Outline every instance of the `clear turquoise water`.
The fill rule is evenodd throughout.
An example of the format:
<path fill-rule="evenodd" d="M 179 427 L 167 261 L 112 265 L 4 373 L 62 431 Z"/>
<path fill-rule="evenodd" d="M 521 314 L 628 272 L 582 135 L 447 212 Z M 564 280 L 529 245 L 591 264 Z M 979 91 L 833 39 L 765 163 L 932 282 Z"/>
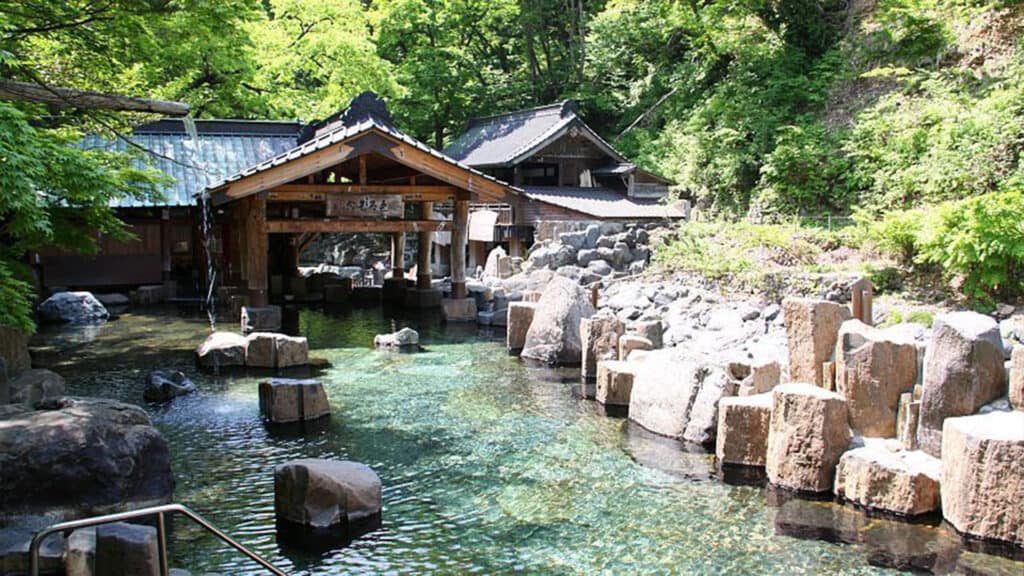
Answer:
<path fill-rule="evenodd" d="M 257 375 L 212 376 L 195 371 L 191 351 L 207 331 L 202 319 L 174 315 L 128 315 L 90 332 L 48 332 L 38 337 L 37 358 L 67 376 L 71 392 L 141 403 L 142 377 L 151 368 L 180 368 L 191 375 L 201 392 L 160 407 L 146 407 L 171 446 L 177 483 L 175 500 L 189 506 L 282 568 L 298 574 L 382 573 L 719 574 L 868 574 L 896 567 L 963 573 L 1023 574 L 1024 564 L 964 550 L 947 528 L 870 518 L 847 506 L 789 498 L 758 486 L 730 486 L 715 478 L 712 458 L 643 431 L 623 420 L 603 416 L 595 404 L 572 397 L 576 371 L 532 368 L 505 354 L 501 336 L 465 327 L 445 329 L 434 316 L 396 319 L 373 309 L 333 313 L 305 310 L 293 317 L 290 329 L 308 336 L 315 355 L 331 361 L 322 377 L 333 407 L 330 422 L 304 434 L 269 431 L 257 416 Z M 273 513 L 273 466 L 297 457 L 347 458 L 367 463 L 379 473 L 384 485 L 383 527 L 342 548 L 323 553 L 308 553 L 277 542 Z M 227 574 L 259 573 L 254 566 L 195 529 L 176 523 L 172 565 Z M 419 329 L 426 353 L 396 354 L 370 350 L 373 334 L 406 325 Z"/>

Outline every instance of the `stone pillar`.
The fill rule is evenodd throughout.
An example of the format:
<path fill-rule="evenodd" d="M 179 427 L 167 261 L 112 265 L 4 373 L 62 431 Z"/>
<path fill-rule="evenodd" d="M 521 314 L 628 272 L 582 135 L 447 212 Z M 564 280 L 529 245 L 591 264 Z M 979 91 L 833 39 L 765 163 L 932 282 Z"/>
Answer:
<path fill-rule="evenodd" d="M 468 234 L 469 200 L 456 200 L 454 204 L 453 227 L 451 235 L 451 263 L 452 299 L 463 299 L 467 297 L 466 286 L 466 254 Z"/>
<path fill-rule="evenodd" d="M 432 284 L 431 265 L 431 252 L 433 233 L 432 231 L 421 231 L 418 235 L 419 243 L 417 268 L 418 266 L 417 281 L 417 288 L 422 290 L 431 288 Z M 421 220 L 430 220 L 433 214 L 433 202 L 423 202 L 421 205 Z"/>
<path fill-rule="evenodd" d="M 404 278 L 405 269 L 404 264 L 405 234 L 401 232 L 391 233 L 391 260 L 392 274 L 393 278 Z"/>

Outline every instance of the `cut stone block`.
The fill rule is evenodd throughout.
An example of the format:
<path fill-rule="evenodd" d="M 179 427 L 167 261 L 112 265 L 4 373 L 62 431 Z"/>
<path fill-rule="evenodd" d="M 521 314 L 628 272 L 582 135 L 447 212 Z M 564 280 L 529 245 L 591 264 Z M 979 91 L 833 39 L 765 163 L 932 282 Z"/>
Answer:
<path fill-rule="evenodd" d="M 282 324 L 281 307 L 272 305 L 263 307 L 242 306 L 240 313 L 241 330 L 245 334 L 252 332 L 274 332 L 281 329 Z"/>
<path fill-rule="evenodd" d="M 917 376 L 917 350 L 913 341 L 904 336 L 905 332 L 897 326 L 884 330 L 871 327 L 858 320 L 850 320 L 842 324 L 836 349 L 836 390 L 846 398 L 850 411 L 850 424 L 854 431 L 860 435 L 874 437 L 895 437 L 897 429 L 897 417 L 900 395 L 913 389 Z"/>
<path fill-rule="evenodd" d="M 66 576 L 96 576 L 95 563 L 97 538 L 95 527 L 76 529 L 67 539 L 65 545 L 65 566 Z"/>
<path fill-rule="evenodd" d="M 274 368 L 276 365 L 276 334 L 268 332 L 253 332 L 246 337 L 247 344 L 246 348 L 245 363 L 248 367 L 263 368 Z"/>
<path fill-rule="evenodd" d="M 155 527 L 119 522 L 99 526 L 96 530 L 96 548 L 95 565 L 97 574 L 120 574 L 138 576 L 156 576 L 160 574 L 157 532 Z"/>
<path fill-rule="evenodd" d="M 939 460 L 921 451 L 891 451 L 881 443 L 874 442 L 870 445 L 851 450 L 842 455 L 836 471 L 835 490 L 836 496 L 865 507 L 905 516 L 914 516 L 935 511 L 940 506 L 940 491 L 939 486 L 942 464 Z"/>
<path fill-rule="evenodd" d="M 9 575 L 27 575 L 31 557 L 29 553 L 31 541 L 35 533 L 53 522 L 45 517 L 20 518 L 17 523 L 0 528 L 0 574 Z M 44 540 L 40 548 L 40 573 L 44 575 L 60 575 L 65 573 L 62 564 L 65 541 L 61 534 L 54 534 Z"/>
<path fill-rule="evenodd" d="M 291 523 L 314 528 L 328 528 L 368 518 L 380 514 L 382 505 L 381 481 L 378 476 L 370 467 L 356 462 L 319 459 L 299 459 L 277 466 L 274 471 L 275 513 L 277 517 Z"/>
<path fill-rule="evenodd" d="M 535 301 L 525 301 L 519 302 L 510 302 L 507 312 L 507 322 L 506 341 L 507 349 L 510 354 L 518 354 L 522 349 L 525 344 L 526 336 L 533 319 L 536 308 Z"/>
<path fill-rule="evenodd" d="M 247 342 L 246 337 L 236 333 L 219 331 L 211 334 L 197 348 L 196 352 L 199 364 L 205 367 L 245 366 Z"/>
<path fill-rule="evenodd" d="M 767 443 L 773 400 L 771 392 L 754 395 L 724 398 L 720 401 L 718 415 L 718 426 L 716 442 L 716 457 L 719 464 L 757 466 L 764 466 L 766 461 Z"/>
<path fill-rule="evenodd" d="M 729 370 L 730 376 L 739 382 L 737 396 L 749 396 L 763 394 L 770 391 L 781 381 L 781 369 L 777 361 L 763 361 L 751 363 L 739 362 L 734 361 L 729 363 Z"/>
<path fill-rule="evenodd" d="M 603 360 L 598 362 L 596 389 L 596 400 L 602 404 L 614 406 L 629 406 L 635 371 L 635 364 L 619 360 Z"/>
<path fill-rule="evenodd" d="M 330 405 L 322 384 L 316 380 L 274 378 L 259 383 L 259 407 L 261 415 L 270 423 L 287 423 L 313 420 L 330 414 Z"/>
<path fill-rule="evenodd" d="M 1018 344 L 1014 349 L 1012 355 L 1009 391 L 1009 399 L 1012 406 L 1017 410 L 1024 410 L 1024 345 Z"/>
<path fill-rule="evenodd" d="M 941 454 L 943 421 L 948 418 L 973 414 L 982 406 L 1006 395 L 1007 387 L 1003 347 L 998 325 L 991 317 L 972 312 L 953 312 L 936 317 L 933 327 L 931 340 L 925 354 L 918 440 L 921 449 L 936 457 Z"/>
<path fill-rule="evenodd" d="M 901 394 L 897 420 L 897 437 L 902 447 L 907 450 L 918 450 L 917 433 L 921 404 L 919 400 L 915 400 L 913 391 Z"/>
<path fill-rule="evenodd" d="M 477 311 L 476 302 L 473 298 L 463 298 L 461 299 L 444 299 L 442 303 L 443 313 L 444 320 L 448 322 L 472 322 L 476 320 Z"/>
<path fill-rule="evenodd" d="M 541 291 L 533 290 L 528 290 L 523 292 L 522 302 L 534 303 L 540 300 L 542 293 Z"/>
<path fill-rule="evenodd" d="M 651 341 L 641 336 L 632 334 L 625 334 L 620 337 L 618 341 L 619 350 L 618 353 L 618 358 L 622 360 L 627 360 L 631 352 L 635 350 L 653 350 L 655 347 Z"/>
<path fill-rule="evenodd" d="M 819 386 L 825 385 L 822 368 L 823 364 L 832 357 L 837 342 L 840 325 L 852 315 L 846 306 L 825 300 L 788 298 L 783 301 L 784 318 L 788 344 L 790 380 L 796 382 L 807 382 Z"/>
<path fill-rule="evenodd" d="M 592 381 L 597 375 L 597 362 L 604 360 L 618 360 L 618 340 L 625 330 L 624 324 L 617 318 L 611 315 L 596 315 L 589 318 L 582 318 L 580 322 L 580 340 L 582 344 L 581 376 L 586 380 Z"/>
<path fill-rule="evenodd" d="M 630 331 L 650 341 L 654 349 L 662 348 L 663 344 L 663 327 L 660 320 L 654 320 L 650 321 L 643 321 L 635 323 Z"/>
<path fill-rule="evenodd" d="M 944 517 L 959 531 L 974 537 L 1008 542 L 1024 546 L 1024 411 L 1009 411 L 946 419 L 944 423 L 942 446 L 942 508 Z"/>
<path fill-rule="evenodd" d="M 777 386 L 773 391 L 773 404 L 768 439 L 766 470 L 769 481 L 776 485 L 794 490 L 813 492 L 832 491 L 836 467 L 842 454 L 847 450 L 851 437 L 848 422 L 848 409 L 846 401 L 841 395 L 810 384 L 793 383 Z"/>
<path fill-rule="evenodd" d="M 276 366 L 279 368 L 285 368 L 297 366 L 304 366 L 309 364 L 309 354 L 308 341 L 306 337 L 295 337 L 282 334 L 275 334 L 275 346 Z"/>

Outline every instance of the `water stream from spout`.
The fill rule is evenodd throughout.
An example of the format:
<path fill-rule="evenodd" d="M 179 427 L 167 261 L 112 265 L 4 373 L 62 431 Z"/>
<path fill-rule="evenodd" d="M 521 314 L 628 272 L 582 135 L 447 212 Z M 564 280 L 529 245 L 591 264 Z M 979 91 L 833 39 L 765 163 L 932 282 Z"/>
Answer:
<path fill-rule="evenodd" d="M 199 158 L 199 147 L 201 146 L 194 119 L 187 116 L 183 118 L 184 128 L 192 145 L 185 147 L 189 156 L 189 164 L 202 184 L 202 193 L 199 199 L 201 214 L 201 227 L 203 248 L 207 265 L 207 289 L 205 301 L 206 310 L 211 332 L 216 330 L 216 304 L 215 291 L 217 276 L 217 270 L 213 256 L 213 215 L 208 188 L 210 184 L 209 172 L 201 166 Z"/>

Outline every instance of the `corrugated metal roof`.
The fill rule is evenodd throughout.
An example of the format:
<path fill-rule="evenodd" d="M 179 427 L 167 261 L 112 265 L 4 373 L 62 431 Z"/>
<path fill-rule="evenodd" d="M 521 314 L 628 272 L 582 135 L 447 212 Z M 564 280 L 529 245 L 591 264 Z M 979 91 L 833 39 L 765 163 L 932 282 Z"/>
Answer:
<path fill-rule="evenodd" d="M 615 160 L 625 162 L 625 158 L 595 132 L 576 114 L 574 105 L 570 100 L 555 104 L 472 120 L 468 123 L 466 131 L 445 148 L 445 153 L 471 166 L 508 166 L 513 165 L 532 155 L 562 135 L 575 125 L 587 135 L 599 147 L 604 149 Z"/>
<path fill-rule="evenodd" d="M 524 194 L 529 199 L 548 203 L 603 219 L 674 219 L 686 217 L 685 208 L 675 205 L 665 204 L 655 200 L 646 200 L 631 198 L 616 191 L 604 188 L 540 187 L 523 187 Z"/>
<path fill-rule="evenodd" d="M 295 147 L 299 127 L 298 123 L 227 121 L 196 121 L 199 142 L 198 147 L 183 130 L 163 121 L 154 124 L 152 132 L 145 127 L 138 128 L 129 139 L 158 155 L 148 155 L 154 167 L 171 176 L 175 181 L 165 188 L 163 201 L 148 202 L 126 199 L 113 202 L 114 207 L 194 206 L 194 197 L 205 189 L 208 183 L 222 180 L 229 175 Z M 80 144 L 81 148 L 120 151 L 129 150 L 129 145 L 122 140 L 109 140 L 90 134 Z"/>
<path fill-rule="evenodd" d="M 209 189 L 213 190 L 221 187 L 230 182 L 236 181 L 297 159 L 354 137 L 370 130 L 375 129 L 435 157 L 469 172 L 476 176 L 496 183 L 516 192 L 520 190 L 498 179 L 483 173 L 407 135 L 388 123 L 380 120 L 372 115 L 358 122 L 348 125 L 341 125 L 329 131 L 321 133 L 309 140 L 262 162 L 255 163 L 210 185 Z"/>

